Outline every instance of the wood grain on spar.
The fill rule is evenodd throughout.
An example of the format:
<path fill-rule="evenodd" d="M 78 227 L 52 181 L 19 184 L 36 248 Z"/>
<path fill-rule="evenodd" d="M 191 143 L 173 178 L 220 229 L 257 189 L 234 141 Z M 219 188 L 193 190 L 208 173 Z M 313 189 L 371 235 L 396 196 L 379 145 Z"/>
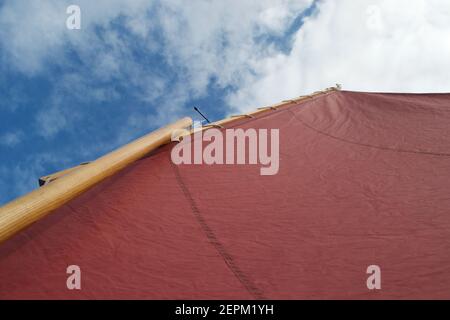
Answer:
<path fill-rule="evenodd" d="M 65 175 L 49 184 L 11 202 L 0 208 L 0 243 L 8 239 L 23 229 L 42 218 L 51 212 L 84 192 L 93 186 L 124 168 L 162 145 L 171 142 L 172 131 L 186 128 L 192 125 L 192 119 L 187 117 L 151 133 L 136 140 L 108 154 Z"/>

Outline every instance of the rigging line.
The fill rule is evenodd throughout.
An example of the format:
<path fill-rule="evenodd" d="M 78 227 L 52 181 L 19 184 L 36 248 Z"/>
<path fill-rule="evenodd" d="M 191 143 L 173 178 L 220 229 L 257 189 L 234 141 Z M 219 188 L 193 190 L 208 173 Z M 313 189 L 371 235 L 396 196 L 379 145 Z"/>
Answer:
<path fill-rule="evenodd" d="M 194 110 L 200 114 L 207 122 L 207 123 L 211 123 L 211 121 L 204 115 L 203 114 L 197 107 L 194 107 Z"/>

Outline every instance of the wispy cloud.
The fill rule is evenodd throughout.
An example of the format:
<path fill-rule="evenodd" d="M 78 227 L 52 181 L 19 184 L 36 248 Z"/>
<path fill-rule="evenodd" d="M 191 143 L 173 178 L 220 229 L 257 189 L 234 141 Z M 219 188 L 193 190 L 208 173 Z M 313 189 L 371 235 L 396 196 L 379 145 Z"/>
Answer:
<path fill-rule="evenodd" d="M 13 147 L 19 144 L 22 140 L 24 136 L 23 132 L 21 131 L 17 131 L 13 132 L 9 132 L 2 135 L 0 135 L 0 145 L 4 147 Z"/>
<path fill-rule="evenodd" d="M 9 60 L 20 71 L 31 76 L 51 72 L 56 67 L 71 71 L 78 80 L 70 91 L 80 91 L 87 99 L 92 97 L 91 91 L 98 92 L 98 99 L 106 96 L 101 94 L 113 83 L 127 87 L 126 92 L 151 103 L 163 97 L 172 98 L 174 89 L 183 86 L 184 99 L 178 99 L 178 111 L 188 99 L 206 95 L 211 81 L 223 88 L 229 87 L 238 88 L 253 70 L 253 65 L 260 59 L 268 57 L 275 53 L 270 44 L 256 41 L 260 35 L 279 35 L 307 7 L 311 4 L 313 0 L 243 1 L 191 1 L 188 7 L 182 0 L 152 1 L 94 1 L 81 0 L 77 3 L 82 9 L 82 30 L 74 32 L 65 29 L 65 8 L 70 1 L 44 1 L 42 5 L 25 1 L 6 1 L 0 12 L 1 38 Z M 53 107 L 48 113 L 42 112 L 38 114 L 39 122 L 46 124 L 58 117 L 58 124 L 62 121 L 62 112 Z M 42 130 L 52 136 L 65 126 L 53 126 Z M 79 90 L 79 82 L 88 84 L 90 90 Z M 161 108 L 154 107 L 154 113 L 168 113 Z M 54 94 L 67 96 L 65 91 L 55 90 Z M 55 86 L 62 80 L 58 76 Z M 157 114 L 156 118 L 166 118 Z M 71 120 L 65 117 L 66 122 Z"/>

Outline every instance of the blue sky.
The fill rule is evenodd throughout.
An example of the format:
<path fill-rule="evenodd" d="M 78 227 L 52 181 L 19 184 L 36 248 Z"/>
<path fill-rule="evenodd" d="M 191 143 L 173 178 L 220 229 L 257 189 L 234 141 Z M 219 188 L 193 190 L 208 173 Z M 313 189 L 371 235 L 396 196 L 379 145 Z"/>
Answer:
<path fill-rule="evenodd" d="M 448 91 L 450 69 L 448 36 L 450 31 L 448 1 L 340 1 L 285 0 L 223 1 L 192 0 L 188 5 L 180 0 L 107 0 L 89 1 L 41 0 L 2 0 L 0 7 L 0 205 L 35 188 L 39 177 L 95 158 L 154 129 L 184 116 L 199 118 L 191 109 L 196 105 L 211 119 L 220 119 L 231 113 L 242 112 L 333 85 L 340 81 L 346 89 L 373 91 Z M 68 30 L 65 24 L 68 16 L 65 11 L 71 3 L 81 7 L 81 30 Z"/>

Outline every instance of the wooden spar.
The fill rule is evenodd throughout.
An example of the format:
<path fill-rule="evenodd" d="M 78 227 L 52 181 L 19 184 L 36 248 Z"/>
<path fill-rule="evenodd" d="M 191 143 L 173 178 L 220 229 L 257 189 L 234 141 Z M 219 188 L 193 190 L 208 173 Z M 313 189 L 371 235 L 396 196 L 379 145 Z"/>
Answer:
<path fill-rule="evenodd" d="M 0 243 L 8 239 L 20 231 L 84 192 L 93 186 L 124 168 L 162 145 L 171 142 L 172 132 L 192 126 L 192 118 L 184 118 L 176 122 L 151 133 L 128 144 L 88 164 L 82 166 L 62 176 L 58 179 L 30 193 L 7 204 L 0 209 Z"/>
<path fill-rule="evenodd" d="M 47 184 L 68 174 L 80 168 L 84 165 L 88 164 L 90 162 L 86 162 L 88 163 L 81 164 L 77 166 L 66 169 L 43 177 L 39 178 L 39 182 L 40 186 Z"/>

